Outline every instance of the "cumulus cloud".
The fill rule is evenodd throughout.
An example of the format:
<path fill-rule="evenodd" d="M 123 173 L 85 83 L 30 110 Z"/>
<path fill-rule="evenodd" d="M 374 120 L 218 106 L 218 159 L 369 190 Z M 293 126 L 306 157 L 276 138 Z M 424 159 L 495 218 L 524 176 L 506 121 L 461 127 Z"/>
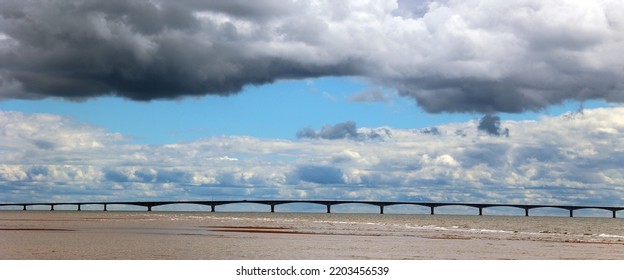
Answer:
<path fill-rule="evenodd" d="M 371 129 L 367 128 L 358 129 L 355 122 L 351 121 L 340 123 L 333 125 L 325 125 L 318 131 L 308 128 L 300 130 L 296 134 L 297 138 L 302 139 L 326 139 L 331 140 L 346 139 L 360 141 L 375 140 L 384 141 L 392 136 L 392 131 L 389 129 L 384 127 Z"/>
<path fill-rule="evenodd" d="M 297 132 L 297 138 L 311 138 L 330 139 L 335 139 L 354 138 L 358 135 L 356 127 L 356 123 L 352 121 L 348 121 L 346 122 L 337 124 L 332 126 L 328 125 L 324 125 L 320 131 L 315 131 L 311 129 L 304 129 Z"/>
<path fill-rule="evenodd" d="M 500 125 L 514 131 L 513 138 L 492 137 L 479 130 L 480 120 L 440 125 L 436 129 L 412 130 L 387 128 L 354 128 L 358 136 L 332 139 L 314 138 L 294 141 L 237 136 L 212 137 L 183 143 L 163 145 L 132 145 L 124 136 L 64 117 L 46 114 L 0 113 L 0 192 L 3 202 L 44 201 L 106 200 L 177 199 L 289 199 L 364 199 L 517 203 L 551 203 L 617 205 L 624 194 L 624 172 L 621 167 L 624 155 L 624 108 L 603 108 L 528 121 L 500 121 Z M 383 135 L 383 141 L 359 141 L 361 135 Z"/>
<path fill-rule="evenodd" d="M 343 174 L 340 169 L 328 166 L 323 166 L 308 165 L 304 166 L 301 166 L 296 169 L 294 173 L 296 177 L 300 180 L 307 182 L 321 184 L 343 184 L 344 182 L 343 177 L 342 179 Z"/>
<path fill-rule="evenodd" d="M 623 102 L 624 57 L 617 55 L 624 46 L 624 4 L 620 1 L 507 1 L 503 3 L 488 1 L 345 1 L 338 5 L 331 1 L 213 1 L 206 3 L 191 0 L 177 1 L 148 0 L 130 1 L 67 1 L 7 0 L 0 3 L 0 99 L 30 99 L 58 96 L 70 99 L 81 99 L 105 95 L 115 95 L 136 100 L 173 99 L 185 96 L 210 94 L 227 95 L 239 92 L 245 85 L 260 85 L 282 79 L 296 79 L 326 76 L 359 76 L 413 99 L 428 112 L 517 112 L 539 109 L 568 100 L 602 99 L 612 102 Z M 359 93 L 350 99 L 357 101 L 377 101 L 385 99 L 376 89 Z"/>
<path fill-rule="evenodd" d="M 440 130 L 436 127 L 429 127 L 421 130 L 422 133 L 427 134 L 435 135 L 439 135 L 441 134 Z"/>

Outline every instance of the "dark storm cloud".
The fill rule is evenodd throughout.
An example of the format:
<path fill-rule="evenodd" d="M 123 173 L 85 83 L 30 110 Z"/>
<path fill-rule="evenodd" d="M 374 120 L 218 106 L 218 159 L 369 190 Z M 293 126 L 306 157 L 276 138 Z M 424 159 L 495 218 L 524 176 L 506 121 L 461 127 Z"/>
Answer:
<path fill-rule="evenodd" d="M 0 78 L 3 98 L 32 98 L 54 96 L 78 99 L 92 96 L 117 95 L 136 100 L 148 100 L 160 98 L 175 98 L 179 96 L 213 94 L 226 95 L 240 91 L 244 85 L 269 83 L 281 78 L 302 78 L 351 73 L 349 63 L 339 61 L 334 64 L 321 65 L 305 64 L 275 54 L 249 55 L 248 48 L 259 40 L 241 35 L 232 24 L 215 22 L 209 19 L 200 20 L 191 8 L 201 5 L 188 2 L 186 7 L 183 3 L 147 1 L 115 1 L 50 1 L 42 3 L 38 1 L 4 1 L 0 7 L 0 29 L 10 40 L 5 40 L 0 47 Z M 248 3 L 246 11 L 242 3 L 214 4 L 203 8 L 215 7 L 241 16 L 266 17 L 270 9 L 264 10 L 252 7 L 265 6 Z M 9 90 L 9 86 L 20 89 Z"/>
<path fill-rule="evenodd" d="M 559 77 L 559 73 L 537 74 L 526 72 L 505 80 L 476 78 L 449 79 L 443 79 L 433 76 L 420 79 L 407 79 L 393 82 L 398 87 L 400 95 L 414 98 L 428 113 L 455 112 L 482 112 L 487 113 L 496 112 L 519 113 L 529 110 L 536 111 L 554 104 L 559 104 L 567 100 L 575 100 L 582 101 L 592 99 L 602 99 L 613 102 L 624 102 L 624 87 L 612 73 L 574 73 Z M 536 75 L 543 75 L 552 79 L 547 81 Z M 566 84 L 556 81 L 556 79 L 567 80 Z M 571 67 L 582 67 L 576 65 Z"/>
<path fill-rule="evenodd" d="M 423 79 L 404 81 L 400 84 L 408 87 L 399 90 L 399 94 L 411 97 L 417 100 L 419 104 L 427 111 L 431 113 L 450 112 L 465 112 L 469 111 L 486 112 L 497 112 L 497 111 L 518 113 L 528 109 L 533 110 L 546 106 L 552 101 L 544 100 L 533 100 L 523 97 L 523 93 L 518 90 L 511 82 L 507 83 L 495 80 L 486 80 L 464 79 L 460 80 L 450 79 L 441 79 L 434 77 L 430 77 Z"/>
<path fill-rule="evenodd" d="M 623 48 L 624 20 L 624 5 L 617 1 L 591 2 L 584 6 L 560 2 L 529 1 L 487 2 L 468 5 L 460 1 L 380 1 L 362 5 L 361 1 L 323 2 L 263 0 L 259 1 L 199 1 L 53 0 L 49 1 L 5 0 L 0 3 L 0 99 L 32 99 L 56 96 L 77 100 L 106 95 L 116 95 L 135 100 L 173 99 L 185 96 L 210 94 L 227 95 L 238 93 L 245 85 L 261 85 L 281 79 L 296 79 L 326 76 L 357 76 L 366 78 L 380 86 L 396 89 L 400 95 L 415 99 L 426 112 L 518 112 L 540 109 L 569 100 L 603 99 L 614 102 L 624 102 L 624 59 L 618 52 Z M 350 97 L 353 102 L 386 102 L 390 97 L 373 88 Z"/>
<path fill-rule="evenodd" d="M 486 115 L 480 119 L 477 129 L 490 135 L 497 136 L 502 136 L 509 137 L 509 128 L 500 128 L 500 117 L 492 115 Z"/>
<path fill-rule="evenodd" d="M 273 17 L 288 15 L 301 8 L 302 7 L 295 2 L 279 0 L 266 0 L 258 1 L 255 5 L 246 0 L 211 1 L 197 0 L 182 0 L 177 3 L 183 3 L 189 7 L 196 10 L 210 10 L 225 13 L 232 16 L 242 18 L 250 18 L 262 21 L 267 20 Z"/>

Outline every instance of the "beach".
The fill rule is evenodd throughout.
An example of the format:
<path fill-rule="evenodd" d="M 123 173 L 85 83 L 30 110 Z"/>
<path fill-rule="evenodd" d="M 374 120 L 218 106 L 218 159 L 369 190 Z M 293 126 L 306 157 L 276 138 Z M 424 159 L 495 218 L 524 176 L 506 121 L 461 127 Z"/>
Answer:
<path fill-rule="evenodd" d="M 371 259 L 394 260 L 567 260 L 624 259 L 624 220 L 610 218 L 434 215 L 289 213 L 191 212 L 57 211 L 0 211 L 0 259 L 29 260 L 57 259 L 62 260 L 173 260 L 309 260 L 362 260 Z"/>

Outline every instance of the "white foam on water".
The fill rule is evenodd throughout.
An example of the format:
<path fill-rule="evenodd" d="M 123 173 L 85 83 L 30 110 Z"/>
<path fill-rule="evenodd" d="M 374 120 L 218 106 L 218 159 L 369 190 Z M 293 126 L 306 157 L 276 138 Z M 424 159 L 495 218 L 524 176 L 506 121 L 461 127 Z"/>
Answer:
<path fill-rule="evenodd" d="M 624 236 L 623 235 L 619 235 L 605 234 L 602 233 L 597 235 L 598 237 L 609 238 L 624 238 Z"/>

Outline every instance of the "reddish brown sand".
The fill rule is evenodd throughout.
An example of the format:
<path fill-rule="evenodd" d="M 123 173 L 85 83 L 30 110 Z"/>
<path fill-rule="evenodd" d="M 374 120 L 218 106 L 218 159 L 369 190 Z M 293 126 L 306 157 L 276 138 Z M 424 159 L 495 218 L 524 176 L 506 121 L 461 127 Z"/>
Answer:
<path fill-rule="evenodd" d="M 121 214 L 111 214 L 96 212 L 76 214 L 58 211 L 54 214 L 35 211 L 18 212 L 0 210 L 0 259 L 326 259 L 442 259 L 610 259 L 624 259 L 624 241 L 620 239 L 589 239 L 563 237 L 556 235 L 539 236 L 517 233 L 502 234 L 485 232 L 424 230 L 400 231 L 387 231 L 378 224 L 373 225 L 330 222 L 325 221 L 309 225 L 303 224 L 299 221 L 257 218 L 252 219 L 232 218 L 223 213 L 218 219 L 208 217 L 177 214 L 172 218 L 164 214 L 142 214 L 126 218 Z"/>

